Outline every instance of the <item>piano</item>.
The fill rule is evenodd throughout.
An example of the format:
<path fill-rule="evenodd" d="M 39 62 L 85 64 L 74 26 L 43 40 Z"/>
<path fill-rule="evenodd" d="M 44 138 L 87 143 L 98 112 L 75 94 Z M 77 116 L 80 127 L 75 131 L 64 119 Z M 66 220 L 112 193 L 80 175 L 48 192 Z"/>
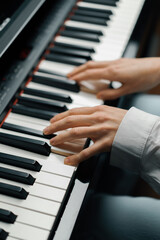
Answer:
<path fill-rule="evenodd" d="M 6 0 L 4 5 L 0 2 L 0 127 L 0 240 L 14 240 L 18 239 L 25 240 L 60 240 L 75 239 L 74 230 L 85 199 L 94 182 L 93 178 L 98 175 L 98 156 L 93 159 L 85 162 L 78 167 L 65 166 L 63 162 L 64 156 L 57 150 L 49 145 L 49 138 L 43 136 L 42 131 L 49 123 L 49 119 L 56 114 L 75 107 L 92 106 L 104 104 L 101 100 L 96 99 L 94 94 L 82 91 L 80 87 L 73 81 L 67 79 L 66 74 L 71 71 L 74 67 L 84 63 L 89 60 L 113 60 L 123 56 L 130 57 L 136 57 L 139 51 L 139 47 L 135 33 L 139 24 L 143 27 L 138 35 L 138 41 L 142 41 L 143 34 L 146 29 L 143 20 L 145 11 L 150 8 L 151 1 L 139 0 L 58 0 L 54 1 L 48 0 L 32 0 L 14 1 Z M 86 141 L 85 148 L 90 144 Z M 149 19 L 149 14 L 146 19 Z"/>

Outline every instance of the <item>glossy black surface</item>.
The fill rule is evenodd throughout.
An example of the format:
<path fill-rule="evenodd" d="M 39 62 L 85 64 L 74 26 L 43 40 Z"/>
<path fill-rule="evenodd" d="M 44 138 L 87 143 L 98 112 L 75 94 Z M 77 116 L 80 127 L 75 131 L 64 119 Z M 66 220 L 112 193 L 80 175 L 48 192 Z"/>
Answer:
<path fill-rule="evenodd" d="M 0 207 L 0 221 L 10 223 L 14 223 L 17 216 L 12 212 L 5 209 L 1 209 Z"/>
<path fill-rule="evenodd" d="M 0 136 L 0 143 L 2 143 L 6 145 L 15 147 L 21 149 L 37 153 L 45 156 L 49 156 L 51 151 L 50 147 L 46 142 L 33 139 L 22 137 L 14 135 L 3 133 L 1 131 Z"/>
<path fill-rule="evenodd" d="M 0 182 L 0 194 L 6 195 L 9 196 L 20 199 L 26 199 L 28 195 L 28 191 L 27 193 L 23 188 L 13 185 L 7 184 L 6 183 Z"/>
<path fill-rule="evenodd" d="M 7 165 L 16 166 L 24 169 L 28 169 L 34 171 L 39 172 L 42 166 L 36 161 L 31 159 L 19 157 L 15 155 L 6 154 L 1 152 L 0 153 L 0 162 Z"/>

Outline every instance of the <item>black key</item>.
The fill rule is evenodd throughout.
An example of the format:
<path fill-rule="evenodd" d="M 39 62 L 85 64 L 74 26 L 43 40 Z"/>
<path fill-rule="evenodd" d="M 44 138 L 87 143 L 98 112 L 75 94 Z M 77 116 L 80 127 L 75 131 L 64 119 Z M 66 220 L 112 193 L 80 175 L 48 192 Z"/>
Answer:
<path fill-rule="evenodd" d="M 110 18 L 110 14 L 103 13 L 101 12 L 97 12 L 90 10 L 80 9 L 78 9 L 75 11 L 76 15 L 80 15 L 94 17 L 101 18 L 105 20 L 109 20 Z"/>
<path fill-rule="evenodd" d="M 35 178 L 31 177 L 33 176 L 29 174 L 28 173 L 15 170 L 9 169 L 2 167 L 0 167 L 0 177 L 6 179 L 22 183 L 30 185 L 33 185 L 35 181 Z"/>
<path fill-rule="evenodd" d="M 72 100 L 70 96 L 66 94 L 58 93 L 55 92 L 55 93 L 47 91 L 40 90 L 36 89 L 28 88 L 28 87 L 24 89 L 24 93 L 35 96 L 39 96 L 43 98 L 47 98 L 50 99 L 64 102 L 68 103 L 72 103 Z"/>
<path fill-rule="evenodd" d="M 66 77 L 62 77 L 54 74 L 46 74 L 38 73 L 38 72 L 34 75 L 33 76 L 32 81 L 35 82 L 40 83 L 46 85 L 52 86 L 58 88 L 71 91 L 74 92 L 78 92 L 80 91 L 80 87 L 79 86 L 74 80 L 70 80 Z"/>
<path fill-rule="evenodd" d="M 49 120 L 54 116 L 58 114 L 58 113 L 42 110 L 34 108 L 29 108 L 29 107 L 17 104 L 18 105 L 13 106 L 12 108 L 12 112 L 15 113 L 27 116 L 36 118 L 45 120 Z"/>
<path fill-rule="evenodd" d="M 91 57 L 90 52 L 76 50 L 76 49 L 69 48 L 63 47 L 55 46 L 49 49 L 52 53 L 56 53 L 64 55 L 68 55 L 77 57 L 84 58 L 88 60 L 91 60 Z"/>
<path fill-rule="evenodd" d="M 22 133 L 27 134 L 33 136 L 35 136 L 48 139 L 52 138 L 56 136 L 55 134 L 47 135 L 43 135 L 43 132 L 35 129 L 30 128 L 17 125 L 9 123 L 4 123 L 2 126 L 3 129 L 5 129 L 13 131 Z"/>
<path fill-rule="evenodd" d="M 18 148 L 29 151 L 43 155 L 48 156 L 50 155 L 51 149 L 49 145 L 46 142 L 33 139 L 31 139 L 23 137 L 13 135 L 4 133 L 0 133 L 0 143 L 11 146 L 17 148 Z"/>
<path fill-rule="evenodd" d="M 65 30 L 77 31 L 87 33 L 93 34 L 101 36 L 103 35 L 103 32 L 99 30 L 93 29 L 83 28 L 79 27 L 65 26 Z"/>
<path fill-rule="evenodd" d="M 107 26 L 107 24 L 106 20 L 101 19 L 92 17 L 82 16 L 78 15 L 74 15 L 70 17 L 70 20 L 82 22 L 89 23 L 97 25 Z"/>
<path fill-rule="evenodd" d="M 92 53 L 96 52 L 95 51 L 92 47 L 82 46 L 80 46 L 72 44 L 65 43 L 59 42 L 54 42 L 52 43 L 56 46 L 64 47 L 68 47 L 79 51 L 86 51 Z"/>
<path fill-rule="evenodd" d="M 29 193 L 24 190 L 23 188 L 13 185 L 8 184 L 1 182 L 0 183 L 0 194 L 1 194 L 13 197 L 20 199 L 26 199 Z"/>
<path fill-rule="evenodd" d="M 46 101 L 38 99 L 31 99 L 33 98 L 19 96 L 18 99 L 19 101 L 18 102 L 19 104 L 33 108 L 35 108 L 48 111 L 54 112 L 58 112 L 58 113 L 68 110 L 68 109 L 65 104 L 57 102 L 56 103 L 54 102 Z"/>
<path fill-rule="evenodd" d="M 64 36 L 72 38 L 80 39 L 88 41 L 96 42 L 100 42 L 99 35 L 95 34 L 86 33 L 86 32 L 75 31 L 67 30 L 63 30 L 65 31 L 61 31 L 60 34 L 62 36 Z"/>
<path fill-rule="evenodd" d="M 7 232 L 0 228 L 0 240 L 6 240 L 8 236 L 8 232 Z"/>
<path fill-rule="evenodd" d="M 116 6 L 116 1 L 112 0 L 83 0 L 83 2 L 86 2 L 99 4 L 111 6 Z"/>
<path fill-rule="evenodd" d="M 77 66 L 81 65 L 87 62 L 86 61 L 84 58 L 79 58 L 68 56 L 64 56 L 56 54 L 47 54 L 45 57 L 46 60 L 58 62 L 63 63 L 69 64 Z"/>
<path fill-rule="evenodd" d="M 36 161 L 31 159 L 25 158 L 20 157 L 8 154 L 7 154 L 0 152 L 0 163 L 3 163 L 9 165 L 18 167 L 34 171 L 39 172 L 42 166 Z"/>
<path fill-rule="evenodd" d="M 0 208 L 0 221 L 10 223 L 14 223 L 17 217 L 13 212 L 3 209 Z"/>
<path fill-rule="evenodd" d="M 110 10 L 104 9 L 93 8 L 89 7 L 78 6 L 78 8 L 76 9 L 81 10 L 87 10 L 88 11 L 89 10 L 93 12 L 104 13 L 108 15 L 108 14 L 111 15 L 114 13 Z"/>

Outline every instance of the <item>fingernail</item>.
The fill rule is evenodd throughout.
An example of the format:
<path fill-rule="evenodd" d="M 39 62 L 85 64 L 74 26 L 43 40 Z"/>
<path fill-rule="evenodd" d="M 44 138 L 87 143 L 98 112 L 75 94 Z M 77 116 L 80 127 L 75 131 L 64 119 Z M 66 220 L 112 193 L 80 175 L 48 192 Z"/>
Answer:
<path fill-rule="evenodd" d="M 102 96 L 101 95 L 97 95 L 98 100 L 99 99 L 102 99 Z"/>
<path fill-rule="evenodd" d="M 54 120 L 52 117 L 50 120 L 51 124 Z"/>
<path fill-rule="evenodd" d="M 49 134 L 49 128 L 47 126 L 43 131 L 43 132 L 45 135 Z"/>
<path fill-rule="evenodd" d="M 64 164 L 66 164 L 66 165 L 71 163 L 70 158 L 65 158 L 64 160 Z"/>
<path fill-rule="evenodd" d="M 51 139 L 50 142 L 51 145 L 54 145 L 55 144 L 55 140 L 53 139 Z"/>

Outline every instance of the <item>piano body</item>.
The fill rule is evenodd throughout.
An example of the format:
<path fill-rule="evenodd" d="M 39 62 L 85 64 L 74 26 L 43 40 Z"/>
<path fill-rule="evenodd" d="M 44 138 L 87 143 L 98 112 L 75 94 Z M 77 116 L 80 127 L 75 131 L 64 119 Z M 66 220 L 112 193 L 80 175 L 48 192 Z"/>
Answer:
<path fill-rule="evenodd" d="M 53 115 L 71 108 L 83 106 L 91 106 L 103 104 L 103 102 L 97 99 L 93 94 L 81 91 L 78 85 L 73 81 L 68 81 L 65 75 L 76 66 L 84 63 L 89 60 L 112 60 L 124 56 L 131 57 L 140 56 L 143 52 L 139 45 L 150 32 L 146 25 L 150 18 L 143 13 L 150 9 L 151 1 L 139 0 L 85 0 L 81 1 L 71 0 L 60 0 L 54 1 L 48 0 L 34 1 L 13 1 L 6 0 L 5 6 L 0 7 L 4 12 L 0 12 L 0 118 L 1 123 L 0 134 L 0 239 L 12 240 L 16 239 L 31 240 L 49 240 L 54 239 L 58 240 L 75 239 L 74 226 L 78 221 L 78 214 L 89 191 L 96 187 L 96 181 L 100 176 L 100 172 L 103 167 L 99 165 L 98 160 L 102 155 L 97 156 L 76 168 L 63 165 L 64 156 L 51 152 L 48 139 L 43 136 L 42 131 L 45 126 L 49 124 L 49 120 Z M 105 155 L 105 159 L 108 164 L 109 156 Z M 114 101 L 108 104 L 115 105 Z M 88 140 L 84 147 L 87 147 Z"/>

